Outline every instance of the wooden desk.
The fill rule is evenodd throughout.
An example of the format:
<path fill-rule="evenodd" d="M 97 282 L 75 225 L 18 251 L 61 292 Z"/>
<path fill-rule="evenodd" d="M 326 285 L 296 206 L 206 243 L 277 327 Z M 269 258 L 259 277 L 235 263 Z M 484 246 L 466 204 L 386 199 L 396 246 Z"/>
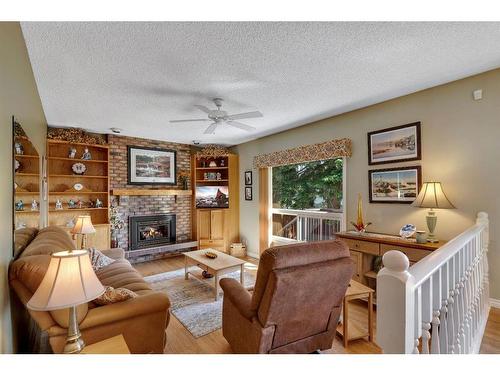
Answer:
<path fill-rule="evenodd" d="M 398 236 L 386 234 L 368 232 L 361 234 L 354 231 L 340 232 L 336 236 L 347 244 L 350 250 L 351 256 L 355 264 L 355 271 L 353 279 L 363 284 L 375 288 L 374 282 L 376 278 L 376 274 L 373 270 L 373 261 L 375 257 L 382 256 L 388 251 L 393 250 L 398 250 L 406 254 L 412 264 L 417 262 L 441 247 L 445 242 L 441 241 L 437 243 L 426 243 L 422 244 L 416 243 L 415 239 L 405 239 Z"/>
<path fill-rule="evenodd" d="M 342 323 L 338 325 L 337 332 L 343 339 L 343 343 L 344 347 L 347 347 L 349 341 L 367 337 L 370 342 L 374 342 L 373 319 L 373 296 L 374 290 L 353 280 L 351 280 L 343 301 L 343 308 Z M 368 303 L 368 325 L 367 330 L 364 330 L 352 325 L 349 325 L 349 301 L 356 299 L 363 299 L 367 297 Z"/>
<path fill-rule="evenodd" d="M 119 335 L 84 347 L 80 354 L 131 354 L 129 349 L 124 339 L 123 335 Z"/>

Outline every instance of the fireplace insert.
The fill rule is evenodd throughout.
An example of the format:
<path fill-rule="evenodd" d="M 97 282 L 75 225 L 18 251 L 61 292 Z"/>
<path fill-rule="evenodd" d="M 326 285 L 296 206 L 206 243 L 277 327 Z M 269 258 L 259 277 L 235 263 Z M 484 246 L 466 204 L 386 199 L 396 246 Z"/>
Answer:
<path fill-rule="evenodd" d="M 160 246 L 162 245 L 174 243 L 176 240 L 176 218 L 174 214 L 164 214 L 160 215 L 140 216 L 133 216 L 129 217 L 129 234 L 130 242 L 129 249 L 134 250 Z"/>

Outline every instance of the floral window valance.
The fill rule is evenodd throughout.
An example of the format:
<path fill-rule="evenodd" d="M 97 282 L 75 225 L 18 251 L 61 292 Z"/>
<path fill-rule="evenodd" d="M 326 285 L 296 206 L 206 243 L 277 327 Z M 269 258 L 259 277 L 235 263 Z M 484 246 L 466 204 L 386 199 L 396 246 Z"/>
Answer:
<path fill-rule="evenodd" d="M 302 146 L 287 150 L 277 151 L 272 153 L 255 156 L 254 161 L 254 168 L 265 168 L 313 161 L 330 159 L 340 157 L 349 157 L 352 155 L 351 146 L 351 140 L 347 138 L 343 138 L 341 139 L 336 139 L 321 143 Z"/>

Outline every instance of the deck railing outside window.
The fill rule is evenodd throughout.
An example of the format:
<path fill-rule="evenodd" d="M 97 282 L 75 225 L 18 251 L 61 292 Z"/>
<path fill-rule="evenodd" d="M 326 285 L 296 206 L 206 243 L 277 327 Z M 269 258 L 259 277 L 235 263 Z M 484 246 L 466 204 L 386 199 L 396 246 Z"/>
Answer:
<path fill-rule="evenodd" d="M 297 210 L 272 208 L 272 218 L 273 228 L 272 233 L 274 242 L 307 242 L 334 239 L 334 234 L 344 229 L 345 225 L 344 220 L 344 214 L 340 211 L 325 211 L 310 209 L 312 210 Z"/>

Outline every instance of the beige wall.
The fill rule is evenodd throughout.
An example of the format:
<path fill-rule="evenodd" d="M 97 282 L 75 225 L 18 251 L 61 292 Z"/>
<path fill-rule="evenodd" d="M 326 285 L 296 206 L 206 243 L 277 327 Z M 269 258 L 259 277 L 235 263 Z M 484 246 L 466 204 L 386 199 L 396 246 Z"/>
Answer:
<path fill-rule="evenodd" d="M 0 318 L 0 353 L 12 352 L 12 329 L 11 325 L 7 276 L 7 270 L 12 254 L 12 193 L 13 183 L 11 174 L 12 168 L 12 139 L 11 116 L 15 115 L 37 149 L 40 155 L 45 154 L 46 122 L 31 67 L 25 43 L 19 23 L 15 22 L 0 22 L 0 145 L 1 154 L 0 161 L 0 170 L 2 174 L 0 181 Z"/>
<path fill-rule="evenodd" d="M 425 218 L 426 210 L 398 204 L 368 204 L 368 170 L 418 164 L 422 166 L 423 180 L 441 181 L 446 193 L 458 209 L 438 211 L 437 235 L 443 239 L 450 239 L 472 224 L 478 211 L 486 211 L 490 215 L 491 225 L 490 264 L 491 296 L 500 300 L 500 257 L 498 240 L 500 217 L 500 68 L 486 73 L 464 79 L 358 110 L 240 145 L 235 148 L 240 156 L 240 176 L 243 180 L 243 172 L 252 168 L 253 157 L 260 153 L 266 153 L 300 145 L 318 143 L 328 139 L 347 137 L 353 140 L 353 156 L 347 161 L 347 222 L 355 221 L 357 193 L 363 194 L 366 220 L 374 222 L 370 230 L 396 234 L 404 223 L 413 223 L 426 230 Z M 369 168 L 367 160 L 367 132 L 421 120 L 422 126 L 422 161 L 380 165 Z M 248 243 L 250 254 L 258 254 L 258 175 L 254 171 L 254 201 L 244 201 L 243 184 L 241 184 L 241 235 Z M 472 101 L 472 90 L 483 88 L 484 99 L 478 101 Z"/>

